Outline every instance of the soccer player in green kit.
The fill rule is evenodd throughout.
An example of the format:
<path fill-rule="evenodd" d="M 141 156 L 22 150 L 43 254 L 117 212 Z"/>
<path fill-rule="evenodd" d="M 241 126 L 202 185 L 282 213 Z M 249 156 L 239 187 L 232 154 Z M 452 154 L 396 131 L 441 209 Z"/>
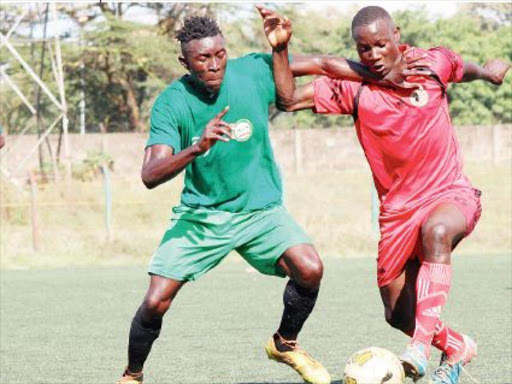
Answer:
<path fill-rule="evenodd" d="M 283 294 L 284 310 L 280 326 L 265 347 L 268 358 L 291 365 L 307 383 L 330 384 L 330 376 L 323 366 L 299 348 L 295 339 L 315 305 L 323 272 L 323 265 L 310 240 L 282 205 L 282 188 L 280 174 L 274 159 L 268 132 L 269 105 L 276 101 L 270 54 L 252 54 L 233 60 L 228 60 L 223 36 L 215 21 L 207 17 L 194 16 L 185 20 L 183 28 L 176 33 L 183 53 L 179 60 L 189 73 L 173 83 L 160 94 L 152 108 L 150 133 L 145 152 L 141 177 L 145 185 L 150 189 L 173 178 L 185 169 L 185 182 L 180 205 L 174 208 L 171 223 L 149 265 L 150 286 L 131 323 L 128 352 L 128 366 L 118 383 L 129 384 L 142 383 L 142 370 L 153 343 L 159 335 L 163 317 L 178 292 L 186 282 L 195 280 L 219 264 L 230 251 L 235 250 L 254 268 L 264 274 L 290 277 Z"/>

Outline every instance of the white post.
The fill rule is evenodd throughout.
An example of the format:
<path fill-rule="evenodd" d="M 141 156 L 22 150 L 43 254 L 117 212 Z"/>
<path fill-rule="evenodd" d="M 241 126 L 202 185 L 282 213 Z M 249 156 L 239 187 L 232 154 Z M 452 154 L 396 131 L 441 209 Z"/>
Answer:
<path fill-rule="evenodd" d="M 54 104 L 62 111 L 62 106 L 48 88 L 42 81 L 39 77 L 24 60 L 19 54 L 14 47 L 10 44 L 2 33 L 0 33 L 0 39 L 2 43 L 7 47 L 12 54 L 25 69 L 34 80 L 43 90 Z"/>
<path fill-rule="evenodd" d="M 85 83 L 83 75 L 84 67 L 83 61 L 82 63 L 81 61 L 80 68 L 80 74 L 81 78 L 80 82 L 81 86 L 80 95 L 80 100 L 79 104 L 80 112 L 80 134 L 83 135 L 85 134 L 85 109 L 86 105 L 85 100 L 85 95 L 84 91 Z"/>
<path fill-rule="evenodd" d="M 68 127 L 69 121 L 67 117 L 67 105 L 65 96 L 64 77 L 63 71 L 61 50 L 59 36 L 55 35 L 55 42 L 56 50 L 55 50 L 57 65 L 57 72 L 59 76 L 58 84 L 61 102 L 62 117 L 63 137 L 65 171 L 65 177 L 67 182 L 71 181 L 71 162 L 69 141 L 68 132 Z M 51 8 L 53 20 L 57 22 L 57 12 L 55 3 L 51 3 Z"/>
<path fill-rule="evenodd" d="M 2 67 L 0 67 L 0 72 L 1 76 L 5 79 L 9 86 L 11 87 L 24 103 L 33 115 L 36 115 L 36 110 L 23 94 L 19 88 L 16 85 L 10 78 L 7 74 Z"/>

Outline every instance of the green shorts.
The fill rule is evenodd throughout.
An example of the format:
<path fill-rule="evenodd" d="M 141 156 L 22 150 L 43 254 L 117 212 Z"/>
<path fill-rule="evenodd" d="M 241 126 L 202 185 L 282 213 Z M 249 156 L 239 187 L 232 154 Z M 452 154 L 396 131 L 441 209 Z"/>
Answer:
<path fill-rule="evenodd" d="M 152 258 L 148 269 L 149 273 L 181 281 L 190 281 L 198 278 L 219 264 L 232 250 L 236 250 L 248 263 L 261 273 L 284 277 L 284 273 L 277 266 L 277 261 L 286 250 L 294 245 L 307 243 L 311 245 L 311 241 L 283 206 L 279 206 L 257 211 L 235 213 L 205 209 L 201 209 L 179 206 L 174 208 L 170 226 L 165 233 L 159 246 Z"/>

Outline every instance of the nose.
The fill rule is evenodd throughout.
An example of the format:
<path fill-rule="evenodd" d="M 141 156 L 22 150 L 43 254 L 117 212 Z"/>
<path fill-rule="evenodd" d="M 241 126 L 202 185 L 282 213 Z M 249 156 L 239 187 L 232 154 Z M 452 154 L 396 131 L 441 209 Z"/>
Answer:
<path fill-rule="evenodd" d="M 379 47 L 373 47 L 370 52 L 370 60 L 375 61 L 381 60 L 382 56 L 378 48 Z"/>
<path fill-rule="evenodd" d="M 210 61 L 209 70 L 215 72 L 219 70 L 219 62 L 217 58 L 213 57 Z"/>

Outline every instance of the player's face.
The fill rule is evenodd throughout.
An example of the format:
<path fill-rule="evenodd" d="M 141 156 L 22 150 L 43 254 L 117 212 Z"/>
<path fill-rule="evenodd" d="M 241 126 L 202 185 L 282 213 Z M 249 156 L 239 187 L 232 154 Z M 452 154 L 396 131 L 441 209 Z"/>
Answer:
<path fill-rule="evenodd" d="M 400 61 L 401 54 L 399 49 L 400 31 L 386 19 L 380 19 L 370 24 L 356 27 L 353 32 L 353 37 L 356 43 L 357 50 L 362 63 L 369 67 L 370 71 L 379 75 L 384 76 Z"/>
<path fill-rule="evenodd" d="M 193 40 L 185 44 L 182 48 L 183 55 L 180 59 L 180 61 L 190 73 L 196 82 L 203 87 L 210 93 L 216 94 L 219 92 L 224 77 L 227 60 L 227 52 L 225 46 L 224 39 L 220 34 L 218 35 L 198 40 Z"/>

